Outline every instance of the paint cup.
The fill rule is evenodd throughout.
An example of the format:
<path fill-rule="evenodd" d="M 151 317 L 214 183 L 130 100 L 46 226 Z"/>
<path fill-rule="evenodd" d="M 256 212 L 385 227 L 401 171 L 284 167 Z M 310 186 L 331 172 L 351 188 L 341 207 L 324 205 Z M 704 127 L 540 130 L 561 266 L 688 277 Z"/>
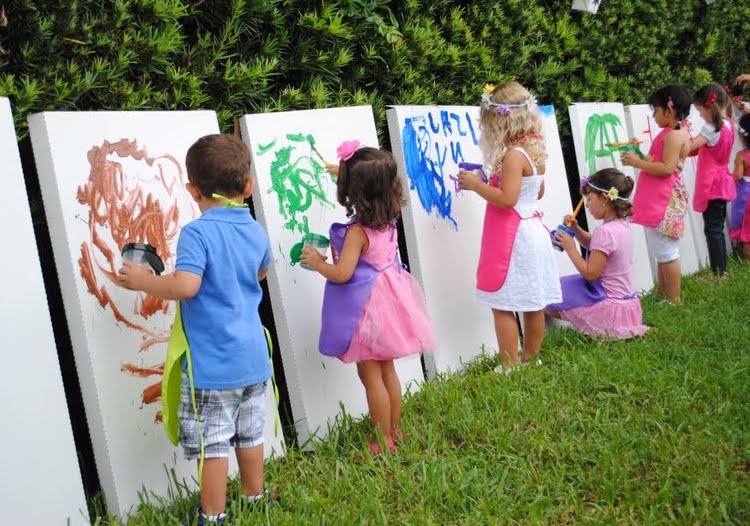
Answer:
<path fill-rule="evenodd" d="M 557 228 L 551 232 L 551 235 L 553 246 L 555 249 L 562 252 L 563 248 L 555 242 L 555 235 L 557 230 L 561 230 L 565 232 L 569 235 L 574 238 L 575 236 L 575 231 L 565 225 L 559 224 Z"/>
<path fill-rule="evenodd" d="M 158 255 L 155 247 L 149 244 L 139 243 L 128 243 L 123 246 L 122 255 L 123 261 L 127 261 L 140 266 L 145 269 L 159 276 L 164 270 L 164 264 Z"/>
<path fill-rule="evenodd" d="M 329 246 L 329 240 L 324 236 L 319 234 L 309 233 L 303 237 L 303 247 L 311 247 L 318 251 L 321 255 L 326 256 L 327 250 Z M 301 262 L 300 266 L 308 270 L 312 270 L 312 268 L 308 266 Z"/>

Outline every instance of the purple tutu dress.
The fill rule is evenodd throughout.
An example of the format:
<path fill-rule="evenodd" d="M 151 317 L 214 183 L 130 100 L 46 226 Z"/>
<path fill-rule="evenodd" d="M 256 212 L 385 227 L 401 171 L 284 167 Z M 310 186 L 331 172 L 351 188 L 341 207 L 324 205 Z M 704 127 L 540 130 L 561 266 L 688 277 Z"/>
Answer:
<path fill-rule="evenodd" d="M 322 321 L 319 345 L 320 352 L 327 356 L 334 356 L 346 363 L 370 360 L 387 361 L 418 353 L 434 351 L 437 345 L 433 327 L 421 288 L 413 276 L 402 267 L 398 258 L 398 246 L 395 226 L 389 226 L 381 231 L 362 226 L 369 240 L 369 248 L 362 254 L 352 277 L 347 283 L 338 284 L 328 281 L 325 288 L 322 312 Z M 357 223 L 351 222 L 346 224 L 333 224 L 330 230 L 330 239 L 333 250 L 334 262 L 338 260 L 348 228 Z"/>
<path fill-rule="evenodd" d="M 563 293 L 563 301 L 558 304 L 547 305 L 547 310 L 557 311 L 562 319 L 569 322 L 577 330 L 590 336 L 608 339 L 627 339 L 645 334 L 649 328 L 642 323 L 642 308 L 634 287 L 633 244 L 633 235 L 628 222 L 623 220 L 613 220 L 605 223 L 593 232 L 589 247 L 590 251 L 598 250 L 606 254 L 607 259 L 599 279 L 593 282 L 586 282 L 581 275 L 566 276 L 560 279 Z"/>

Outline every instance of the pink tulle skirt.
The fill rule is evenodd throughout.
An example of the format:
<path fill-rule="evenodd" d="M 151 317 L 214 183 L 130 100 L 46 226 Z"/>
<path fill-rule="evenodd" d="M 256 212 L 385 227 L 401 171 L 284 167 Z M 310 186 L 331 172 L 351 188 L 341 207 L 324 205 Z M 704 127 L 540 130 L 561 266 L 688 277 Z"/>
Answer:
<path fill-rule="evenodd" d="M 643 335 L 648 331 L 648 327 L 642 324 L 642 308 L 638 298 L 621 300 L 607 298 L 591 306 L 575 308 L 559 312 L 561 318 L 572 324 L 575 329 L 589 336 L 607 339 L 627 339 Z"/>
<path fill-rule="evenodd" d="M 394 265 L 379 274 L 376 281 L 347 351 L 338 358 L 343 362 L 348 363 L 369 360 L 386 361 L 424 352 L 431 352 L 436 349 L 437 343 L 433 327 L 421 288 L 412 275 L 398 265 Z"/>

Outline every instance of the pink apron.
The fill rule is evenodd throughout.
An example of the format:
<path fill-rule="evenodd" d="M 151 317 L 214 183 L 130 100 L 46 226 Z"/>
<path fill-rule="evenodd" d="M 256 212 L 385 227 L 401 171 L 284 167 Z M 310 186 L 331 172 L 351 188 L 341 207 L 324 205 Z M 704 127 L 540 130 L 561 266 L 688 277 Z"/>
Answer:
<path fill-rule="evenodd" d="M 679 170 L 668 177 L 655 176 L 645 171 L 641 171 L 637 182 L 635 194 L 633 198 L 633 215 L 630 221 L 648 227 L 656 227 L 664 217 L 673 189 L 680 178 Z M 664 128 L 657 136 L 652 143 L 649 154 L 654 162 L 661 162 L 663 158 L 663 144 L 667 135 L 674 129 Z"/>
<path fill-rule="evenodd" d="M 486 292 L 495 292 L 503 286 L 508 272 L 512 250 L 521 217 L 515 209 L 503 209 L 488 203 L 486 209 L 483 228 L 481 248 L 477 272 L 477 289 Z M 497 186 L 498 177 L 493 175 L 490 185 Z"/>
<path fill-rule="evenodd" d="M 713 146 L 704 145 L 699 149 L 696 173 L 695 187 L 693 201 L 693 209 L 698 212 L 703 212 L 707 209 L 709 200 L 719 199 L 730 202 L 737 196 L 733 177 L 728 168 L 729 159 L 734 141 L 733 127 L 725 124 L 721 127 L 720 138 L 717 144 Z"/>

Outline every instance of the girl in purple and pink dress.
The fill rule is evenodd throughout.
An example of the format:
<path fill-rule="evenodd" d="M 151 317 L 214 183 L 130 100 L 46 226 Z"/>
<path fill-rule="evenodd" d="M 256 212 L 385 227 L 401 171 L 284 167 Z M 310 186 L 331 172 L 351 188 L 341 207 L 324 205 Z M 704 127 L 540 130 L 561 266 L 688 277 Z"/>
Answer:
<path fill-rule="evenodd" d="M 344 363 L 356 362 L 359 376 L 365 388 L 368 407 L 373 426 L 381 432 L 391 452 L 395 452 L 394 440 L 400 437 L 399 423 L 401 414 L 401 384 L 394 366 L 395 359 L 436 349 L 437 343 L 422 291 L 418 283 L 401 265 L 398 254 L 398 238 L 395 224 L 404 203 L 403 192 L 395 161 L 390 153 L 367 147 L 357 149 L 359 142 L 347 140 L 338 151 L 341 161 L 338 167 L 328 164 L 327 169 L 337 177 L 337 199 L 352 218 L 347 224 L 332 224 L 330 231 L 333 263 L 327 263 L 320 253 L 308 247 L 304 248 L 300 261 L 327 278 L 324 295 L 319 350 L 323 355 L 336 357 Z M 370 450 L 375 454 L 381 452 L 377 440 L 372 440 Z"/>
<path fill-rule="evenodd" d="M 731 203 L 729 232 L 730 238 L 736 242 L 743 243 L 743 256 L 746 261 L 750 261 L 750 207 L 748 203 L 750 199 L 750 114 L 743 114 L 738 122 L 737 127 L 743 148 L 736 156 L 733 173 L 736 189 L 736 199 Z"/>
<path fill-rule="evenodd" d="M 627 339 L 645 334 L 649 328 L 642 323 L 642 309 L 635 287 L 633 244 L 633 235 L 628 219 L 632 212 L 632 204 L 628 199 L 634 187 L 634 180 L 613 168 L 606 168 L 583 180 L 582 192 L 586 200 L 586 206 L 593 217 L 605 222 L 591 234 L 582 229 L 569 215 L 564 218 L 565 225 L 569 220 L 579 243 L 588 250 L 588 256 L 585 260 L 577 250 L 574 239 L 559 228 L 556 232 L 556 241 L 564 249 L 580 274 L 561 277 L 563 302 L 547 306 L 547 314 L 568 321 L 577 330 L 590 336 L 612 339 Z"/>

